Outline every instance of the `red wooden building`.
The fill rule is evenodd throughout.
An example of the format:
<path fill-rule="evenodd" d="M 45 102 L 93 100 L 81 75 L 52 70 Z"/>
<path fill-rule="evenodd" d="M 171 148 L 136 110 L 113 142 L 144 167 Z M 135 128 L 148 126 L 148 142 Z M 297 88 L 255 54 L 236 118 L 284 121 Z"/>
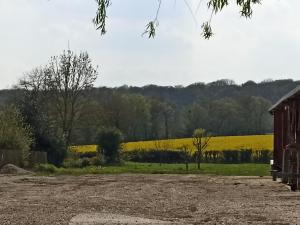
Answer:
<path fill-rule="evenodd" d="M 274 160 L 272 172 L 275 181 L 277 176 L 282 178 L 282 182 L 289 184 L 293 190 L 300 189 L 300 86 L 299 86 L 293 90 L 279 100 L 275 105 L 270 108 L 270 113 L 274 115 L 274 154 L 273 158 Z"/>

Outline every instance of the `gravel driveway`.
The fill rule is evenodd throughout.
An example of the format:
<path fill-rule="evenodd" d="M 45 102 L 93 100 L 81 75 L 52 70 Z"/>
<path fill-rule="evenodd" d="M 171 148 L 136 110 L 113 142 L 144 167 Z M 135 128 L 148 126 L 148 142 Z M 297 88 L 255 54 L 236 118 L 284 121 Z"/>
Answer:
<path fill-rule="evenodd" d="M 0 176 L 0 225 L 13 224 L 19 225 L 26 224 L 68 224 L 72 225 L 89 224 L 214 224 L 300 224 L 300 192 L 291 192 L 285 185 L 272 181 L 270 177 L 227 177 L 203 175 L 137 175 L 124 174 L 120 175 L 59 176 L 55 177 L 26 176 Z"/>

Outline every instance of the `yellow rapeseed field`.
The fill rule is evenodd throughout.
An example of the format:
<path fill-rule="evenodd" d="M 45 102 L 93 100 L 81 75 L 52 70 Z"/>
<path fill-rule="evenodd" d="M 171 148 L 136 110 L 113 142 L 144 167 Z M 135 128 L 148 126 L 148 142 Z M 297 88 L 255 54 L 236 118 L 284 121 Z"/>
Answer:
<path fill-rule="evenodd" d="M 97 145 L 82 145 L 80 146 L 71 146 L 70 149 L 72 152 L 82 153 L 95 152 L 97 151 Z"/>
<path fill-rule="evenodd" d="M 261 135 L 239 136 L 228 136 L 212 137 L 206 150 L 207 151 L 237 150 L 246 149 L 252 149 L 253 151 L 262 150 L 273 150 L 273 134 L 267 135 Z M 149 141 L 129 142 L 123 144 L 123 150 L 126 151 L 140 150 L 157 149 L 179 149 L 183 146 L 188 146 L 186 147 L 194 152 L 195 148 L 192 143 L 192 138 L 185 138 L 181 139 L 173 139 L 154 141 Z M 82 146 L 72 146 L 71 149 L 72 151 L 80 153 L 90 152 L 94 152 L 98 149 L 96 145 L 84 145 Z"/>

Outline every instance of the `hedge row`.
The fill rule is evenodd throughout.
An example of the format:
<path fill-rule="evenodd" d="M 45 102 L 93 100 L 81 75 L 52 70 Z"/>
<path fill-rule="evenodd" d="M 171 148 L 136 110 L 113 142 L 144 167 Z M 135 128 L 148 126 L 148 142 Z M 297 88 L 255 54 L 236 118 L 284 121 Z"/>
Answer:
<path fill-rule="evenodd" d="M 254 163 L 268 163 L 272 157 L 272 151 L 268 150 L 253 151 L 251 150 L 225 150 L 221 151 L 207 151 L 203 153 L 201 162 L 212 163 L 249 163 L 253 162 Z M 189 154 L 183 151 L 165 150 L 135 150 L 137 151 L 124 152 L 123 155 L 124 160 L 129 161 L 138 162 L 161 163 L 183 163 L 187 161 L 190 162 L 196 162 L 196 154 Z"/>
<path fill-rule="evenodd" d="M 243 150 L 234 150 L 212 151 L 207 151 L 203 152 L 202 157 L 202 162 L 211 163 L 264 163 L 269 163 L 270 159 L 272 159 L 272 151 L 266 150 L 253 151 L 250 149 Z M 196 162 L 196 157 L 195 153 L 191 154 L 183 151 L 165 150 L 152 150 L 139 150 L 124 152 L 122 152 L 122 158 L 126 161 L 140 162 L 159 163 L 183 163 L 187 161 L 190 162 Z M 87 158 L 96 157 L 97 153 L 76 153 L 76 158 Z"/>

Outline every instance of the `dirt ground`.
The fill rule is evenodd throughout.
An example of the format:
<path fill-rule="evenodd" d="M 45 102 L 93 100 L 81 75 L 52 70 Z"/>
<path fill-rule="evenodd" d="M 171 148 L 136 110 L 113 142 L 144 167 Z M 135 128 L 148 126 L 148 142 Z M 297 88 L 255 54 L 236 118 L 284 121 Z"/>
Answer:
<path fill-rule="evenodd" d="M 285 185 L 272 181 L 270 177 L 227 177 L 200 175 L 132 175 L 105 175 L 73 176 L 43 177 L 26 175 L 22 176 L 0 176 L 0 225 L 13 224 L 21 225 L 26 224 L 102 224 L 98 220 L 93 218 L 126 216 L 126 222 L 122 224 L 131 224 L 127 218 L 137 218 L 133 224 L 151 224 L 151 221 L 160 221 L 152 224 L 300 224 L 300 192 L 291 192 Z M 150 223 L 139 222 L 142 217 Z M 109 222 L 103 224 L 113 224 Z"/>

